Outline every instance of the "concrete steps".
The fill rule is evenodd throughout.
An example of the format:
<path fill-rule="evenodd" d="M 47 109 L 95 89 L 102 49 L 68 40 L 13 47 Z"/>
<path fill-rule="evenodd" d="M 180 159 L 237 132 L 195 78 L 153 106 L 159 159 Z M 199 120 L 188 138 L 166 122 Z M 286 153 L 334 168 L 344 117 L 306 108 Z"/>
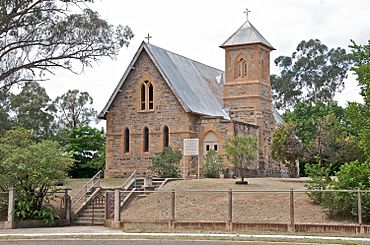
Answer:
<path fill-rule="evenodd" d="M 75 225 L 83 225 L 87 226 L 96 225 L 104 225 L 106 216 L 105 211 L 105 190 L 101 189 L 96 198 L 94 198 L 94 205 L 91 203 L 83 208 L 78 214 L 77 219 L 72 223 Z M 153 178 L 151 187 L 144 187 L 144 178 L 137 178 L 134 183 L 127 191 L 128 191 L 126 195 L 121 196 L 122 199 L 129 195 L 127 202 L 121 207 L 123 211 L 127 206 L 131 205 L 135 205 L 135 202 L 140 199 L 143 199 L 151 193 L 132 193 L 133 195 L 128 194 L 134 187 L 136 191 L 153 190 L 158 189 L 163 183 L 166 180 L 162 178 Z"/>

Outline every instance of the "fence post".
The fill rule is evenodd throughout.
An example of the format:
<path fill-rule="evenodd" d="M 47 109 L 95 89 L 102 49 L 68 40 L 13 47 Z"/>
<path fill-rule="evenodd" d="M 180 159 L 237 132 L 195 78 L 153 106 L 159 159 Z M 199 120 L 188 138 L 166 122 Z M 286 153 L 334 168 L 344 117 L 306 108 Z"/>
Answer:
<path fill-rule="evenodd" d="M 120 188 L 116 188 L 114 194 L 115 195 L 114 200 L 114 221 L 112 223 L 112 228 L 119 229 L 120 227 Z"/>
<path fill-rule="evenodd" d="M 66 188 L 65 191 L 65 217 L 67 221 L 67 224 L 70 225 L 71 223 L 71 198 L 69 193 L 71 189 L 72 188 Z"/>
<path fill-rule="evenodd" d="M 362 194 L 360 189 L 359 188 L 357 193 L 358 209 L 358 223 L 360 226 L 360 231 L 358 231 L 362 234 L 364 233 L 364 229 L 362 221 Z"/>
<path fill-rule="evenodd" d="M 109 212 L 109 205 L 110 207 L 109 203 L 110 205 L 109 200 L 109 193 L 110 192 L 106 191 L 104 196 L 105 200 L 104 199 L 105 209 L 105 218 L 106 220 L 110 218 L 109 215 L 110 217 Z"/>
<path fill-rule="evenodd" d="M 295 228 L 294 213 L 294 193 L 293 189 L 290 189 L 290 222 L 288 227 L 288 231 L 291 232 L 295 232 Z"/>
<path fill-rule="evenodd" d="M 232 189 L 230 189 L 228 193 L 228 216 L 227 229 L 230 231 L 234 230 L 233 229 L 233 222 L 232 224 L 233 220 L 233 196 Z"/>
<path fill-rule="evenodd" d="M 11 229 L 15 228 L 14 216 L 15 202 L 15 188 L 13 187 L 9 187 L 8 198 L 8 217 L 6 222 L 5 223 L 5 228 L 7 229 Z"/>
<path fill-rule="evenodd" d="M 174 225 L 176 208 L 176 190 L 174 189 L 172 189 L 171 194 L 171 218 L 169 223 L 169 227 L 172 228 L 174 228 L 175 225 Z"/>

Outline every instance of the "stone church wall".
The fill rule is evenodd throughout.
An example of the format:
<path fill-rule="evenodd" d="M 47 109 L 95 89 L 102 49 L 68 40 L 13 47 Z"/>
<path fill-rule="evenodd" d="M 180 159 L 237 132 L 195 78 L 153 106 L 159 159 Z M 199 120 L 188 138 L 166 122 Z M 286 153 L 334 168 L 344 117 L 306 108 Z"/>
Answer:
<path fill-rule="evenodd" d="M 196 117 L 185 111 L 145 51 L 143 51 L 137 60 L 134 66 L 112 104 L 107 115 L 106 121 L 107 125 L 107 139 L 106 162 L 105 177 L 121 177 L 130 175 L 136 168 L 141 175 L 148 174 L 148 168 L 151 164 L 152 156 L 163 149 L 163 129 L 165 125 L 169 128 L 169 141 L 171 146 L 182 147 L 182 139 L 187 138 L 194 137 Z M 150 81 L 154 86 L 154 111 L 140 111 L 140 93 L 139 91 L 141 83 L 146 80 Z M 143 130 L 145 126 L 149 128 L 149 152 L 143 152 Z M 124 152 L 124 131 L 127 127 L 130 132 L 130 137 L 129 152 Z"/>

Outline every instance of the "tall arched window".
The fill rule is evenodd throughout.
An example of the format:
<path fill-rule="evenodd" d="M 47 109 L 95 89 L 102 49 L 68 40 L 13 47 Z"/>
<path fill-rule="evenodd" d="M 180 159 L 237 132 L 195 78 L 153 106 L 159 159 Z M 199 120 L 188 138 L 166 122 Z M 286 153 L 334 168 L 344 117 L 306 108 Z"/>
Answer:
<path fill-rule="evenodd" d="M 152 83 L 148 81 L 143 81 L 145 82 L 141 83 L 140 90 L 140 110 L 153 110 L 154 108 L 154 88 Z"/>
<path fill-rule="evenodd" d="M 148 97 L 149 107 L 148 105 L 149 110 L 153 110 L 154 106 L 153 105 L 153 86 L 150 82 L 148 85 L 148 91 L 149 97 L 148 95 L 149 99 Z"/>
<path fill-rule="evenodd" d="M 140 106 L 141 110 L 145 110 L 146 98 L 145 100 L 146 96 L 146 87 L 144 82 L 141 86 L 140 91 L 140 98 L 141 98 L 140 102 Z"/>
<path fill-rule="evenodd" d="M 149 130 L 146 126 L 143 131 L 143 151 L 145 152 L 149 152 Z"/>
<path fill-rule="evenodd" d="M 125 153 L 129 152 L 129 147 L 130 143 L 129 141 L 130 139 L 129 130 L 127 127 L 124 132 L 124 151 Z"/>
<path fill-rule="evenodd" d="M 248 73 L 248 65 L 245 61 L 243 64 L 243 73 L 244 77 L 247 77 Z"/>
<path fill-rule="evenodd" d="M 245 59 L 243 58 L 241 58 L 237 61 L 236 66 L 236 77 L 240 77 L 239 78 L 243 77 L 247 77 L 248 73 L 248 65 Z"/>
<path fill-rule="evenodd" d="M 237 75 L 238 77 L 242 77 L 243 63 L 244 59 L 240 59 L 237 65 Z"/>
<path fill-rule="evenodd" d="M 168 147 L 169 145 L 169 128 L 166 126 L 164 126 L 163 131 L 163 147 Z"/>

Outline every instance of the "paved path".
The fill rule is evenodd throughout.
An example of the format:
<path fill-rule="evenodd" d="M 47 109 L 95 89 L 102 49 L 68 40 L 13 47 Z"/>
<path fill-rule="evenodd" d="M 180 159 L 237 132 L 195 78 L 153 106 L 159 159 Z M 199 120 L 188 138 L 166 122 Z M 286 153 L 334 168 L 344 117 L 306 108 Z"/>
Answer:
<path fill-rule="evenodd" d="M 180 239 L 179 243 L 183 240 L 231 240 L 235 239 L 242 240 L 249 240 L 253 239 L 262 240 L 290 240 L 295 242 L 304 241 L 315 241 L 320 240 L 325 241 L 336 241 L 339 243 L 342 241 L 347 241 L 357 243 L 365 243 L 370 244 L 370 238 L 366 237 L 344 237 L 326 236 L 294 235 L 252 234 L 221 233 L 160 233 L 128 232 L 124 232 L 120 230 L 114 230 L 109 228 L 96 226 L 72 226 L 68 227 L 36 228 L 10 229 L 10 230 L 0 229 L 0 239 L 50 239 L 73 239 L 77 238 L 100 239 L 125 239 L 140 240 L 151 239 L 170 240 Z"/>

